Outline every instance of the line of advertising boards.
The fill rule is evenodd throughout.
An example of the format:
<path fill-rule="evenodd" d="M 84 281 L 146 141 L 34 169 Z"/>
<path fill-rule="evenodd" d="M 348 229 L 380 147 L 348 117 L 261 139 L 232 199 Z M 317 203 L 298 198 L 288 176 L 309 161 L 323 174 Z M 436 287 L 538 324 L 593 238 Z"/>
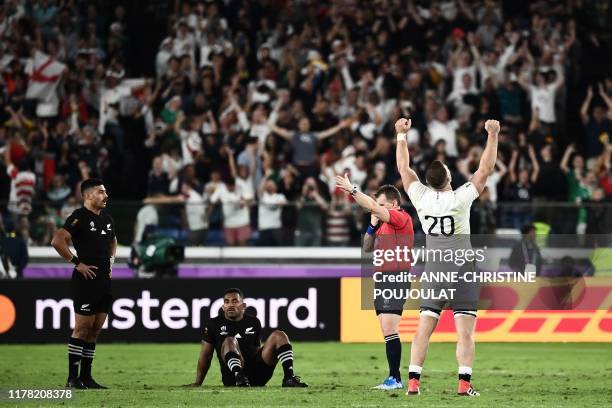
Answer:
<path fill-rule="evenodd" d="M 374 311 L 362 309 L 362 286 L 359 277 L 300 279 L 171 279 L 123 280 L 114 282 L 113 291 L 114 298 L 101 341 L 112 342 L 199 342 L 207 320 L 217 315 L 222 304 L 222 294 L 227 287 L 239 287 L 244 291 L 249 313 L 256 314 L 261 321 L 265 332 L 281 328 L 295 341 L 383 342 Z M 608 281 L 599 291 L 603 295 L 601 304 L 592 310 L 480 310 L 477 325 L 476 341 L 505 342 L 612 342 L 612 284 Z M 0 343 L 64 343 L 74 322 L 69 280 L 42 280 L 28 279 L 17 281 L 0 281 Z M 452 313 L 444 312 L 432 341 L 455 341 Z M 417 327 L 418 310 L 405 310 L 400 326 L 400 335 L 403 341 L 410 341 Z M 602 285 L 601 280 L 593 285 Z"/>

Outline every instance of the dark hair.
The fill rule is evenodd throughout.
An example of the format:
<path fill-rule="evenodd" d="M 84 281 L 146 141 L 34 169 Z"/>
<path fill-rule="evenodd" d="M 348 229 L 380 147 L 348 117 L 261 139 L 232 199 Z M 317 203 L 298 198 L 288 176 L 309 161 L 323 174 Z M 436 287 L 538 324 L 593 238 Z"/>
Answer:
<path fill-rule="evenodd" d="M 104 184 L 103 180 L 96 178 L 91 178 L 82 182 L 80 186 L 81 194 L 84 195 L 86 191 L 90 189 Z"/>
<path fill-rule="evenodd" d="M 225 298 L 225 295 L 234 293 L 239 295 L 240 299 L 242 300 L 244 299 L 244 295 L 241 289 L 234 287 L 233 288 L 229 288 L 225 290 L 224 295 Z"/>
<path fill-rule="evenodd" d="M 387 200 L 392 201 L 394 200 L 397 201 L 397 205 L 399 206 L 401 202 L 401 196 L 399 190 L 394 186 L 389 184 L 381 186 L 377 191 L 376 190 L 375 196 L 377 199 L 380 195 L 384 194 Z"/>
<path fill-rule="evenodd" d="M 19 161 L 17 166 L 20 172 L 21 171 L 31 171 L 33 168 L 32 160 L 29 156 L 25 156 Z"/>
<path fill-rule="evenodd" d="M 434 160 L 428 167 L 426 173 L 426 180 L 429 185 L 435 189 L 439 189 L 443 188 L 447 181 L 448 177 L 446 169 L 443 163 L 439 160 Z"/>
<path fill-rule="evenodd" d="M 524 235 L 536 230 L 533 224 L 525 224 L 521 229 L 521 233 Z"/>

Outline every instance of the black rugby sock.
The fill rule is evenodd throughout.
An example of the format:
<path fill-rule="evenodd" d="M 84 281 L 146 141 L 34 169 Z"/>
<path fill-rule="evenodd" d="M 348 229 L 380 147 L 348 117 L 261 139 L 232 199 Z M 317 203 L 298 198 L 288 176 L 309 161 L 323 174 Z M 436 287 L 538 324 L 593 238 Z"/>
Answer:
<path fill-rule="evenodd" d="M 84 343 L 82 355 L 81 362 L 80 378 L 83 380 L 87 380 L 92 378 L 91 373 L 92 365 L 95 354 L 96 343 Z"/>
<path fill-rule="evenodd" d="M 83 340 L 71 337 L 70 337 L 68 345 L 68 353 L 69 373 L 68 378 L 73 379 L 78 377 L 79 365 L 81 361 L 84 342 Z"/>
<path fill-rule="evenodd" d="M 225 362 L 231 372 L 236 373 L 240 372 L 242 369 L 242 363 L 240 357 L 236 352 L 231 351 L 227 353 L 226 353 L 224 357 Z"/>
<path fill-rule="evenodd" d="M 285 378 L 291 377 L 294 375 L 293 366 L 293 352 L 291 344 L 286 344 L 279 347 L 276 351 L 276 355 L 277 359 L 281 362 L 283 369 Z"/>
<path fill-rule="evenodd" d="M 401 381 L 400 367 L 401 361 L 401 354 L 402 350 L 400 336 L 396 333 L 394 333 L 384 337 L 386 345 L 386 354 L 388 362 L 389 370 L 389 376 L 394 377 L 397 381 Z"/>

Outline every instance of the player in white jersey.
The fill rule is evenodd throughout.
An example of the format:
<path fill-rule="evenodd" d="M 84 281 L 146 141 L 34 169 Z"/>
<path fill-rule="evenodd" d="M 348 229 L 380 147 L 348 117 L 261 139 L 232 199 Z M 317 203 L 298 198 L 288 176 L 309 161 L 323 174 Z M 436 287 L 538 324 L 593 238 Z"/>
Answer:
<path fill-rule="evenodd" d="M 397 141 L 396 160 L 404 188 L 417 211 L 424 232 L 427 236 L 428 248 L 431 242 L 437 243 L 447 238 L 455 245 L 465 242 L 469 245 L 469 217 L 471 204 L 484 189 L 488 176 L 493 173 L 497 157 L 498 136 L 500 128 L 499 122 L 495 120 L 486 120 L 485 127 L 488 134 L 487 144 L 481 158 L 478 169 L 472 179 L 455 190 L 451 189 L 451 175 L 447 165 L 437 160 L 431 163 L 426 172 L 427 186 L 421 183 L 416 172 L 410 168 L 406 137 L 411 125 L 411 120 L 402 118 L 396 122 Z M 459 376 L 458 395 L 479 396 L 470 384 L 475 347 L 473 335 L 476 321 L 476 303 L 467 307 L 456 304 L 453 305 L 457 336 L 457 345 L 456 354 L 459 367 Z M 423 301 L 421 305 L 419 324 L 411 346 L 411 360 L 409 368 L 409 384 L 407 394 L 412 395 L 420 394 L 420 377 L 425 359 L 430 337 L 436 326 L 443 306 L 431 307 L 431 302 Z"/>

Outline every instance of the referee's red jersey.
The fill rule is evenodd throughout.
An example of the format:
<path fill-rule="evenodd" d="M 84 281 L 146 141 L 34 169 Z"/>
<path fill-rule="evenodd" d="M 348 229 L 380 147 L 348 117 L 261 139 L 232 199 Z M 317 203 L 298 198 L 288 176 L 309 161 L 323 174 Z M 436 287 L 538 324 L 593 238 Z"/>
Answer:
<path fill-rule="evenodd" d="M 390 217 L 389 222 L 383 222 L 376 232 L 376 245 L 375 249 L 382 250 L 395 250 L 398 246 L 402 248 L 406 247 L 409 249 L 413 248 L 414 242 L 414 233 L 412 219 L 408 213 L 401 209 L 388 209 Z M 389 271 L 410 271 L 410 263 L 403 259 L 404 262 L 387 262 L 380 268 L 376 270 Z"/>

